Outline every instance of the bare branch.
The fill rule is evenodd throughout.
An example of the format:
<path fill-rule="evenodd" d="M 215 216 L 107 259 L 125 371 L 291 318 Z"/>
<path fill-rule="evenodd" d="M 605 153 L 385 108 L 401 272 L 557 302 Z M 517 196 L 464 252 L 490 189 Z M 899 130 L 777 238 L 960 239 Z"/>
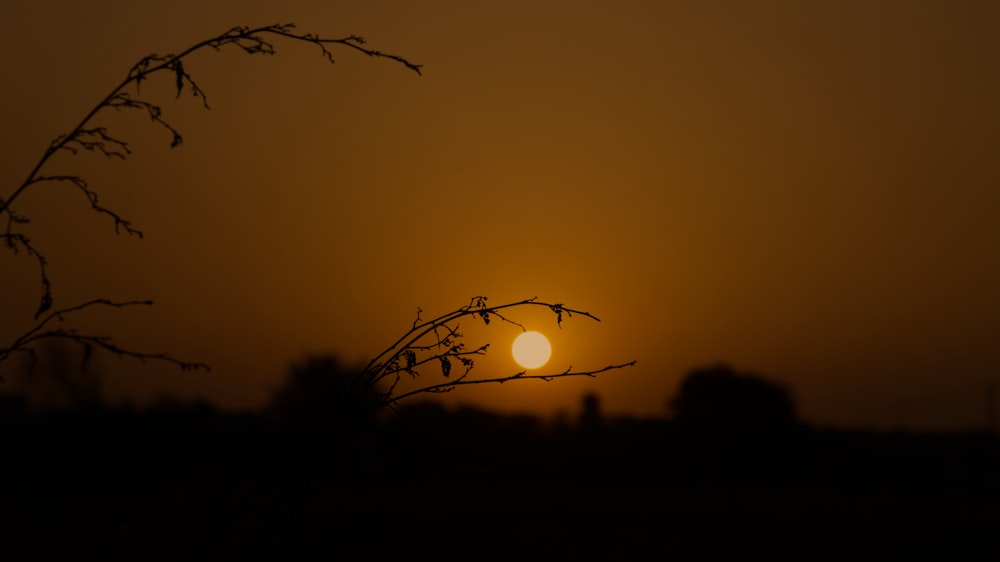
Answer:
<path fill-rule="evenodd" d="M 205 93 L 184 66 L 183 62 L 187 57 L 205 49 L 219 50 L 231 46 L 251 55 L 273 55 L 277 52 L 270 36 L 318 45 L 324 57 L 333 62 L 328 46 L 335 45 L 346 47 L 370 56 L 392 60 L 420 74 L 420 67 L 404 58 L 363 47 L 364 39 L 353 35 L 342 38 L 326 38 L 310 33 L 296 33 L 294 24 L 278 24 L 254 28 L 244 26 L 234 27 L 222 34 L 199 42 L 176 54 L 161 55 L 153 54 L 145 56 L 132 66 L 125 78 L 88 112 L 70 132 L 56 137 L 22 183 L 7 198 L 0 198 L 0 214 L 8 217 L 8 243 L 11 235 L 10 226 L 12 222 L 24 223 L 27 219 L 15 221 L 16 215 L 11 206 L 29 187 L 55 178 L 42 176 L 41 171 L 54 155 L 64 150 L 76 155 L 80 150 L 98 153 L 108 157 L 124 159 L 132 152 L 127 142 L 110 134 L 106 128 L 91 126 L 91 121 L 103 110 L 137 109 L 147 114 L 154 123 L 168 131 L 171 136 L 170 146 L 176 148 L 182 144 L 183 136 L 164 118 L 161 106 L 131 95 L 128 90 L 134 86 L 136 95 L 140 95 L 142 83 L 152 75 L 161 72 L 170 72 L 174 77 L 177 98 L 187 89 L 195 97 L 200 99 L 205 109 L 209 108 Z M 141 236 L 141 232 L 131 227 L 131 222 L 107 208 L 96 205 L 96 193 L 88 188 L 81 178 L 74 176 L 62 176 L 59 181 L 72 181 L 87 193 L 93 209 L 113 218 L 116 231 L 124 230 L 129 234 Z M 43 287 L 43 294 L 51 296 Z"/>
<path fill-rule="evenodd" d="M 540 380 L 548 382 L 559 378 L 584 376 L 593 378 L 602 373 L 634 366 L 638 361 L 633 360 L 624 363 L 608 365 L 602 368 L 586 371 L 573 371 L 571 367 L 560 373 L 541 375 L 530 375 L 523 371 L 510 376 L 437 383 L 423 387 L 389 398 L 387 405 L 396 404 L 400 401 L 414 395 L 428 393 L 440 393 L 449 392 L 459 386 L 478 384 L 503 383 L 516 380 Z"/>
<path fill-rule="evenodd" d="M 110 216 L 114 220 L 116 234 L 120 234 L 123 231 L 130 235 L 143 238 L 143 232 L 131 226 L 131 222 L 125 219 L 115 212 L 103 206 L 98 203 L 98 194 L 90 188 L 87 182 L 79 176 L 69 175 L 61 175 L 57 176 L 39 176 L 33 179 L 31 183 L 52 182 L 66 182 L 73 185 L 83 192 L 94 211 Z"/>
<path fill-rule="evenodd" d="M 23 250 L 38 263 L 42 291 L 39 307 L 35 315 L 35 319 L 50 308 L 53 302 L 52 287 L 47 274 L 47 259 L 34 248 L 30 239 L 25 235 L 11 231 L 11 224 L 18 221 L 16 215 L 10 214 L 6 232 L 0 235 L 9 249 L 16 254 Z"/>
<path fill-rule="evenodd" d="M 154 303 L 150 300 L 136 301 L 113 301 L 106 299 L 95 299 L 77 305 L 49 312 L 36 324 L 6 347 L 0 348 L 0 366 L 15 353 L 25 354 L 32 358 L 36 356 L 34 346 L 43 340 L 60 339 L 71 341 L 84 348 L 84 368 L 94 346 L 123 357 L 127 357 L 144 361 L 160 361 L 173 364 L 186 371 L 193 370 L 210 370 L 209 365 L 199 362 L 182 361 L 166 353 L 138 352 L 124 348 L 115 343 L 111 337 L 79 333 L 76 329 L 51 325 L 57 322 L 63 322 L 66 316 L 91 308 L 103 306 L 117 308 L 136 306 L 150 306 Z"/>
<path fill-rule="evenodd" d="M 448 392 L 456 387 L 470 384 L 501 383 L 513 380 L 550 380 L 571 376 L 593 376 L 608 371 L 634 365 L 635 360 L 594 370 L 575 371 L 570 368 L 560 373 L 541 375 L 528 375 L 524 372 L 502 377 L 473 378 L 469 376 L 475 365 L 475 358 L 487 354 L 489 343 L 469 350 L 461 340 L 464 336 L 459 330 L 459 320 L 469 316 L 488 325 L 494 317 L 525 330 L 522 324 L 506 316 L 510 309 L 536 306 L 547 308 L 556 315 L 557 324 L 561 327 L 563 319 L 576 315 L 599 321 L 593 314 L 567 307 L 560 303 L 541 302 L 536 297 L 490 307 L 485 296 L 475 296 L 467 305 L 429 320 L 421 319 L 422 310 L 418 308 L 417 318 L 406 332 L 391 345 L 376 356 L 364 367 L 355 380 L 354 389 L 358 396 L 375 392 L 379 394 L 382 406 L 391 406 L 402 399 L 416 394 Z M 405 374 L 412 380 L 422 376 L 421 367 L 435 366 L 432 376 L 440 375 L 444 380 L 426 385 L 399 395 L 395 394 Z M 464 369 L 456 377 L 452 371 L 453 359 Z M 375 390 L 386 384 L 387 390 Z"/>
<path fill-rule="evenodd" d="M 184 62 L 189 56 L 206 49 L 218 51 L 230 46 L 251 55 L 274 55 L 276 51 L 272 38 L 303 42 L 318 45 L 325 59 L 334 62 L 329 46 L 339 45 L 367 55 L 392 60 L 420 74 L 420 67 L 403 58 L 362 47 L 365 41 L 356 35 L 335 39 L 295 32 L 293 24 L 279 24 L 253 28 L 244 26 L 234 27 L 217 36 L 198 42 L 177 54 L 160 55 L 155 53 L 143 57 L 130 68 L 124 79 L 91 109 L 68 133 L 57 136 L 50 144 L 24 180 L 9 196 L 0 199 L 0 217 L 6 217 L 6 226 L 0 237 L 13 253 L 23 251 L 33 257 L 39 266 L 41 291 L 40 304 L 34 317 L 36 321 L 51 310 L 54 301 L 52 286 L 46 271 L 47 259 L 19 228 L 30 222 L 29 218 L 16 212 L 12 206 L 27 189 L 48 182 L 61 182 L 73 185 L 84 194 L 92 210 L 112 218 L 116 232 L 142 237 L 143 233 L 118 213 L 98 203 L 98 195 L 82 177 L 74 175 L 44 175 L 42 170 L 56 154 L 65 151 L 75 155 L 83 151 L 124 160 L 133 152 L 128 142 L 111 134 L 106 127 L 92 125 L 92 121 L 104 110 L 139 110 L 148 116 L 155 125 L 164 128 L 171 136 L 170 147 L 177 148 L 184 142 L 181 133 L 165 119 L 161 107 L 140 97 L 142 84 L 154 74 L 164 72 L 172 74 L 177 98 L 186 91 L 201 101 L 204 108 L 210 109 L 205 93 L 186 68 Z M 123 306 L 141 303 L 129 301 L 117 303 L 104 299 L 98 299 L 81 305 L 52 312 L 8 347 L 0 349 L 0 364 L 13 353 L 26 353 L 33 357 L 35 353 L 29 346 L 41 339 L 52 338 L 70 339 L 83 346 L 88 358 L 91 347 L 99 347 L 122 356 L 171 362 L 184 369 L 208 368 L 204 364 L 179 361 L 167 355 L 133 352 L 120 347 L 107 337 L 81 334 L 66 328 L 44 328 L 51 320 L 76 311 L 98 305 Z"/>

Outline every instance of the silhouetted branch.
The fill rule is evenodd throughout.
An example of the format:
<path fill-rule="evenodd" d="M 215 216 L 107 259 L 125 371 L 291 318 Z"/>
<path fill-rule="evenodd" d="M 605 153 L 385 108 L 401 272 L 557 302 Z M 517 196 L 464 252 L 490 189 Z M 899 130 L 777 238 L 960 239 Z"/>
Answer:
<path fill-rule="evenodd" d="M 0 235 L 3 239 L 7 247 L 15 254 L 23 250 L 30 256 L 34 258 L 39 267 L 40 280 L 42 285 L 42 295 L 40 305 L 35 315 L 35 319 L 51 307 L 52 303 L 51 288 L 51 284 L 47 275 L 47 261 L 45 257 L 35 249 L 28 237 L 20 233 L 12 232 L 10 228 L 12 222 L 16 222 L 16 216 L 12 215 L 8 222 L 7 231 Z"/>
<path fill-rule="evenodd" d="M 272 36 L 318 45 L 325 59 L 334 62 L 328 45 L 341 45 L 373 57 L 388 59 L 402 64 L 419 75 L 421 66 L 412 63 L 404 58 L 364 47 L 364 38 L 353 35 L 342 38 L 325 38 L 309 33 L 294 33 L 294 24 L 278 24 L 254 28 L 235 27 L 220 35 L 197 43 L 178 54 L 160 55 L 154 54 L 144 57 L 130 69 L 125 79 L 88 112 L 69 133 L 56 137 L 28 175 L 27 179 L 8 197 L 0 200 L 0 215 L 8 216 L 8 232 L 5 236 L 10 243 L 10 224 L 26 224 L 30 220 L 15 213 L 11 206 L 30 186 L 46 181 L 71 181 L 86 193 L 93 209 L 113 217 L 117 233 L 123 227 L 128 234 L 141 236 L 141 231 L 130 227 L 131 223 L 109 209 L 97 205 L 97 194 L 88 187 L 84 179 L 78 176 L 43 176 L 40 171 L 56 153 L 63 150 L 76 154 L 80 150 L 98 153 L 108 157 L 124 159 L 132 152 L 127 142 L 111 135 L 105 127 L 89 126 L 94 117 L 104 109 L 137 109 L 146 113 L 155 124 L 164 128 L 171 134 L 171 147 L 177 147 L 184 141 L 180 132 L 164 119 L 161 107 L 148 101 L 134 97 L 127 90 L 134 85 L 136 94 L 140 93 L 141 83 L 154 73 L 169 72 L 175 76 L 176 93 L 178 97 L 187 89 L 195 97 L 200 98 L 205 108 L 209 108 L 205 93 L 184 67 L 183 61 L 192 54 L 207 48 L 219 50 L 227 46 L 233 46 L 249 54 L 273 55 L 278 51 L 268 37 Z M 45 286 L 42 299 L 52 299 L 50 287 Z"/>
<path fill-rule="evenodd" d="M 609 365 L 599 369 L 584 371 L 573 371 L 571 367 L 560 373 L 541 375 L 529 375 L 522 371 L 510 376 L 467 380 L 459 380 L 434 384 L 391 397 L 391 403 L 396 403 L 413 395 L 425 393 L 438 393 L 449 392 L 459 386 L 477 384 L 500 383 L 516 380 L 540 380 L 548 382 L 562 377 L 578 377 L 582 376 L 595 377 L 601 373 L 633 366 L 637 363 L 635 359 L 624 363 Z"/>
<path fill-rule="evenodd" d="M 117 213 L 103 206 L 98 203 L 98 194 L 90 188 L 86 181 L 79 176 L 71 175 L 59 175 L 57 176 L 39 176 L 31 180 L 31 183 L 52 182 L 64 182 L 69 183 L 78 188 L 85 196 L 94 211 L 110 216 L 114 222 L 116 235 L 124 230 L 127 234 L 143 238 L 143 232 L 131 226 L 131 222 L 123 218 Z"/>
<path fill-rule="evenodd" d="M 405 398 L 416 394 L 448 392 L 459 386 L 474 384 L 499 383 L 515 380 L 539 380 L 550 381 L 558 378 L 574 376 L 589 376 L 634 365 L 635 361 L 610 365 L 600 369 L 574 371 L 571 367 L 562 372 L 542 375 L 529 375 L 524 371 L 508 376 L 475 379 L 468 377 L 475 365 L 475 357 L 487 355 L 489 343 L 469 350 L 461 340 L 464 336 L 459 330 L 459 320 L 468 317 L 488 325 L 494 318 L 525 330 L 523 325 L 504 315 L 510 309 L 536 306 L 546 308 L 556 315 L 557 324 L 561 327 L 563 319 L 577 315 L 600 321 L 594 314 L 567 307 L 563 304 L 539 301 L 537 297 L 493 306 L 487 305 L 487 297 L 477 296 L 471 299 L 469 304 L 429 320 L 422 320 L 420 308 L 411 328 L 391 345 L 376 356 L 367 364 L 356 379 L 356 391 L 359 396 L 375 392 L 381 396 L 381 405 L 390 406 Z M 445 379 L 398 395 L 394 393 L 406 374 L 411 380 L 422 376 L 420 368 L 434 365 L 434 372 Z M 457 363 L 461 369 L 461 373 L 453 373 L 452 366 Z"/>
<path fill-rule="evenodd" d="M 8 197 L 0 198 L 0 217 L 6 217 L 6 225 L 0 237 L 13 253 L 24 251 L 36 261 L 39 267 L 41 288 L 40 303 L 34 317 L 35 321 L 52 308 L 54 300 L 52 285 L 46 271 L 47 259 L 20 228 L 31 221 L 11 206 L 31 187 L 44 182 L 61 182 L 70 184 L 82 191 L 92 210 L 112 218 L 116 232 L 142 237 L 143 233 L 118 213 L 98 203 L 98 195 L 83 177 L 75 175 L 43 175 L 42 170 L 56 154 L 65 151 L 75 155 L 83 151 L 123 160 L 133 153 L 128 142 L 111 134 L 107 128 L 92 125 L 94 118 L 104 110 L 138 110 L 145 114 L 154 124 L 166 130 L 171 136 L 170 147 L 175 148 L 182 144 L 183 138 L 180 132 L 164 118 L 162 108 L 156 104 L 141 98 L 141 84 L 154 74 L 164 71 L 173 75 L 177 98 L 186 91 L 201 101 L 204 108 L 209 109 L 206 94 L 185 67 L 184 62 L 194 53 L 207 49 L 219 51 L 230 46 L 251 55 L 273 55 L 277 52 L 273 40 L 280 39 L 315 44 L 330 63 L 335 62 L 330 47 L 339 46 L 376 58 L 385 58 L 400 64 L 420 75 L 421 67 L 400 56 L 385 53 L 366 47 L 364 39 L 355 35 L 339 38 L 326 38 L 310 33 L 296 33 L 294 24 L 278 24 L 252 28 L 245 26 L 234 27 L 217 36 L 198 42 L 177 54 L 152 54 L 142 58 L 129 70 L 125 78 L 91 109 L 68 133 L 57 136 L 50 144 L 24 180 Z M 63 328 L 48 330 L 41 329 L 54 317 L 50 315 L 19 338 L 8 348 L 0 349 L 0 363 L 14 353 L 32 353 L 26 346 L 44 338 L 68 338 L 86 347 L 97 346 L 123 356 L 172 362 L 184 369 L 203 368 L 203 364 L 178 361 L 165 354 L 136 353 L 120 348 L 106 337 L 85 335 Z M 99 299 L 76 307 L 63 309 L 56 313 L 61 321 L 61 315 L 98 304 L 122 306 L 138 302 L 118 303 Z"/>
<path fill-rule="evenodd" d="M 65 316 L 94 307 L 103 306 L 118 308 L 133 306 L 151 306 L 153 301 L 111 301 L 107 299 L 95 299 L 78 305 L 49 312 L 36 324 L 6 347 L 0 349 L 0 366 L 13 354 L 18 353 L 28 356 L 31 361 L 29 371 L 34 367 L 37 357 L 33 346 L 42 340 L 51 339 L 61 339 L 70 341 L 83 347 L 82 369 L 86 369 L 95 347 L 111 352 L 121 357 L 128 357 L 143 361 L 152 360 L 171 363 L 186 371 L 190 370 L 211 369 L 206 363 L 181 361 L 165 353 L 138 352 L 124 348 L 115 343 L 111 337 L 83 334 L 72 328 L 52 327 L 52 323 L 65 321 Z"/>

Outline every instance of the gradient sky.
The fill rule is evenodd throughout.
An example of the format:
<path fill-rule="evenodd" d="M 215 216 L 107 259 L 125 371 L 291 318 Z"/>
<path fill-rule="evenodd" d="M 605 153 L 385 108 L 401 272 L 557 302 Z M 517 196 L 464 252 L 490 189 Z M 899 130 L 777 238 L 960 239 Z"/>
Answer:
<path fill-rule="evenodd" d="M 608 414 L 665 415 L 665 403 L 689 369 L 721 362 L 789 385 L 803 419 L 828 426 L 982 427 L 988 384 L 1000 380 L 1000 251 L 1000 77 L 1000 3 L 989 1 L 848 0 L 543 2 L 373 1 L 88 2 L 15 0 L 5 11 L 3 88 L 0 97 L 0 194 L 9 195 L 55 136 L 68 130 L 146 54 L 175 52 L 235 26 L 295 22 L 300 30 L 327 36 L 362 35 L 375 48 L 423 64 L 424 75 L 344 50 L 330 66 L 311 46 L 278 41 L 274 58 L 205 51 L 184 64 L 208 96 L 208 112 L 187 95 L 174 102 L 169 76 L 143 87 L 186 139 L 178 150 L 140 115 L 109 114 L 97 121 L 130 142 L 135 154 L 124 163 L 91 156 L 61 157 L 49 171 L 82 174 L 108 205 L 146 232 L 143 241 L 115 235 L 112 224 L 66 187 L 45 186 L 16 208 L 34 219 L 29 233 L 49 258 L 58 307 L 95 297 L 155 299 L 155 307 L 90 315 L 79 323 L 135 348 L 211 363 L 208 375 L 106 358 L 100 362 L 111 398 L 142 400 L 161 394 L 209 398 L 228 408 L 250 408 L 265 401 L 290 364 L 310 353 L 333 352 L 353 363 L 379 352 L 411 324 L 418 306 L 428 315 L 446 312 L 484 294 L 495 304 L 534 296 L 594 313 L 601 323 L 575 317 L 558 329 L 551 315 L 513 315 L 553 338 L 552 371 L 638 360 L 636 367 L 589 379 L 457 389 L 448 399 L 513 412 L 576 412 L 583 392 L 597 391 Z M 38 301 L 37 272 L 30 259 L 0 253 L 0 335 L 5 343 L 28 326 Z M 508 375 L 516 369 L 507 349 L 517 330 L 501 326 L 481 334 L 494 350 L 475 372 Z"/>

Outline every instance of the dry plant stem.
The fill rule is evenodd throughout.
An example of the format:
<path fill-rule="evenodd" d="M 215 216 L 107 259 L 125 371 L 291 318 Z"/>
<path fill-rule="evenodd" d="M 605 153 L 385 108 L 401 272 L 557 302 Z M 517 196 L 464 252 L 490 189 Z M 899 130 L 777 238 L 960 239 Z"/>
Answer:
<path fill-rule="evenodd" d="M 11 252 L 26 252 L 38 264 L 41 289 L 40 304 L 33 318 L 36 322 L 52 309 L 54 299 L 52 284 L 47 274 L 47 258 L 19 228 L 30 222 L 29 218 L 16 212 L 12 206 L 30 187 L 45 183 L 69 184 L 82 192 L 93 211 L 110 216 L 117 232 L 142 237 L 143 233 L 122 216 L 99 203 L 98 195 L 82 177 L 75 175 L 46 175 L 41 172 L 57 152 L 66 151 L 75 154 L 85 150 L 111 158 L 126 159 L 131 152 L 128 142 L 114 136 L 104 127 L 90 125 L 94 118 L 105 109 L 134 109 L 145 113 L 152 122 L 168 131 L 172 135 L 171 147 L 179 147 L 184 138 L 164 117 L 160 106 L 139 98 L 141 83 L 156 72 L 168 72 L 174 75 L 177 98 L 186 90 L 209 108 L 205 93 L 186 70 L 183 63 L 190 55 L 208 48 L 218 51 L 227 45 L 250 54 L 274 55 L 276 51 L 272 39 L 277 38 L 314 44 L 329 62 L 334 62 L 330 46 L 342 46 L 371 57 L 389 59 L 419 74 L 421 67 L 403 58 L 366 47 L 364 38 L 355 35 L 339 38 L 324 38 L 314 34 L 294 32 L 294 24 L 278 24 L 252 28 L 243 26 L 235 27 L 220 35 L 199 42 L 176 54 L 145 56 L 131 68 L 125 78 L 85 115 L 73 129 L 53 140 L 21 184 L 8 196 L 0 199 L 0 219 L 7 219 L 0 237 Z M 97 299 L 53 312 L 7 347 L 0 349 L 0 365 L 15 352 L 35 355 L 27 346 L 46 338 L 65 338 L 84 346 L 86 358 L 94 345 L 122 356 L 171 362 L 186 370 L 208 368 L 205 364 L 180 361 L 168 355 L 133 352 L 119 347 L 106 337 L 85 335 L 66 328 L 44 329 L 51 319 L 95 306 L 106 305 L 117 307 L 151 303 L 147 301 L 113 302 L 106 299 Z M 134 85 L 134 94 L 129 92 Z"/>
<path fill-rule="evenodd" d="M 468 380 L 459 380 L 434 384 L 391 397 L 390 404 L 394 404 L 413 395 L 424 393 L 432 393 L 449 392 L 457 386 L 492 383 L 503 383 L 514 380 L 540 380 L 548 382 L 562 377 L 578 377 L 582 376 L 595 377 L 601 373 L 633 366 L 637 363 L 635 359 L 627 362 L 609 365 L 598 369 L 583 371 L 573 371 L 571 366 L 562 372 L 543 375 L 529 375 L 523 371 L 512 375 L 492 378 Z"/>
<path fill-rule="evenodd" d="M 30 240 L 22 234 L 12 232 L 13 225 L 27 223 L 29 219 L 14 212 L 11 206 L 31 185 L 52 181 L 70 182 L 83 191 L 94 211 L 112 216 L 117 232 L 123 229 L 129 234 L 142 237 L 142 232 L 132 227 L 129 221 L 99 204 L 97 195 L 80 176 L 41 176 L 41 170 L 58 151 L 66 150 L 76 154 L 80 149 L 99 153 L 105 156 L 125 159 L 131 152 L 127 142 L 110 135 L 106 128 L 88 126 L 93 118 L 104 109 L 138 109 L 148 114 L 152 121 L 172 133 L 171 147 L 177 147 L 184 141 L 179 132 L 163 119 L 161 107 L 131 96 L 126 90 L 134 84 L 138 95 L 141 82 L 154 73 L 165 71 L 174 73 L 178 97 L 186 88 L 208 108 L 207 98 L 202 90 L 183 66 L 183 60 L 192 54 L 206 48 L 218 49 L 231 44 L 247 53 L 272 55 L 277 52 L 273 44 L 265 38 L 273 36 L 317 45 L 326 59 L 333 63 L 334 59 L 328 45 L 341 45 L 372 57 L 388 59 L 402 64 L 419 75 L 421 67 L 401 57 L 365 47 L 365 39 L 354 35 L 341 38 L 323 38 L 313 34 L 295 34 L 293 24 L 279 24 L 254 28 L 235 27 L 223 34 L 197 43 L 176 55 L 149 55 L 135 64 L 124 79 L 92 109 L 80 121 L 69 133 L 58 137 L 48 147 L 22 184 L 8 197 L 0 200 L 0 216 L 7 215 L 7 232 L 1 235 L 12 250 L 16 251 L 19 245 L 37 259 L 42 270 L 43 305 L 52 298 L 51 287 L 44 272 L 46 263 L 42 254 L 30 246 Z"/>
<path fill-rule="evenodd" d="M 507 317 L 504 313 L 511 309 L 535 306 L 547 308 L 555 314 L 560 328 L 564 317 L 583 316 L 599 322 L 597 317 L 587 312 L 569 308 L 562 304 L 539 301 L 537 297 L 489 307 L 486 297 L 478 296 L 472 298 L 469 304 L 430 320 L 422 320 L 420 308 L 413 325 L 404 335 L 369 362 L 358 377 L 356 391 L 360 395 L 376 391 L 379 406 L 395 406 L 399 400 L 418 394 L 448 392 L 459 386 L 475 384 L 502 383 L 513 380 L 537 380 L 550 381 L 558 378 L 574 376 L 589 376 L 634 365 L 635 361 L 609 365 L 600 369 L 574 371 L 571 366 L 562 372 L 542 375 L 529 375 L 524 371 L 507 376 L 476 379 L 468 378 L 474 366 L 474 357 L 487 354 L 489 343 L 470 350 L 462 343 L 458 320 L 469 317 L 483 321 L 487 326 L 493 317 L 525 330 L 523 325 Z M 420 368 L 433 363 L 440 364 L 442 376 L 447 380 L 430 384 L 396 395 L 396 390 L 405 373 L 413 379 L 421 377 Z M 465 370 L 451 379 L 451 362 L 454 358 Z M 388 380 L 388 390 L 375 391 L 378 385 Z"/>
<path fill-rule="evenodd" d="M 120 347 L 110 337 L 82 334 L 71 328 L 49 326 L 54 321 L 63 322 L 67 315 L 97 306 L 105 306 L 117 308 L 133 306 L 151 306 L 153 301 L 123 301 L 117 302 L 104 299 L 95 299 L 79 305 L 51 312 L 29 330 L 18 338 L 8 347 L 0 349 L 0 365 L 16 352 L 28 356 L 33 367 L 37 359 L 37 354 L 32 346 L 42 340 L 49 339 L 59 339 L 68 340 L 83 347 L 83 358 L 80 366 L 84 371 L 95 347 L 109 351 L 121 357 L 130 357 L 141 360 L 158 360 L 173 363 L 183 370 L 209 369 L 208 364 L 197 362 L 187 362 L 176 359 L 165 353 L 155 353 L 137 352 Z"/>

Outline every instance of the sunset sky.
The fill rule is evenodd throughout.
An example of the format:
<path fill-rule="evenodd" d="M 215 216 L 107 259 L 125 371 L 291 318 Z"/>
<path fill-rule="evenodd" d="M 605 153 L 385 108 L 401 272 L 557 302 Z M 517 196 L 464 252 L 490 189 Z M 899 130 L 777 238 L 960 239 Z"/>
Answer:
<path fill-rule="evenodd" d="M 395 63 L 336 48 L 331 66 L 312 45 L 276 40 L 274 57 L 204 51 L 184 63 L 207 96 L 210 111 L 188 94 L 176 100 L 170 75 L 143 85 L 142 92 L 184 136 L 183 146 L 170 150 L 168 134 L 138 113 L 104 113 L 94 121 L 129 142 L 134 153 L 125 161 L 67 154 L 52 162 L 50 172 L 82 174 L 107 206 L 133 222 L 145 239 L 116 236 L 110 219 L 90 211 L 81 195 L 62 185 L 38 185 L 15 206 L 33 222 L 24 229 L 47 256 L 58 308 L 96 297 L 155 300 L 150 308 L 99 311 L 75 323 L 127 346 L 212 364 L 212 372 L 181 373 L 169 366 L 100 357 L 108 397 L 143 401 L 159 395 L 208 398 L 229 409 L 262 405 L 292 363 L 311 353 L 336 353 L 352 364 L 380 352 L 412 324 L 418 306 L 428 318 L 485 295 L 493 305 L 533 297 L 588 311 L 602 322 L 575 316 L 557 327 L 554 316 L 529 309 L 511 317 L 551 337 L 553 372 L 638 360 L 636 366 L 592 378 L 460 388 L 446 398 L 508 412 L 577 413 L 584 392 L 598 392 L 606 414 L 662 415 L 681 378 L 693 368 L 722 362 L 788 385 L 803 419 L 822 425 L 948 429 L 983 427 L 989 390 L 1000 378 L 1000 2 L 984 1 L 849 0 L 541 2 L 385 1 L 15 1 L 5 8 L 3 86 L 0 96 L 0 197 L 10 196 L 55 136 L 67 132 L 147 54 L 175 52 L 236 26 L 294 22 L 300 31 L 332 37 L 361 34 L 373 48 L 422 64 L 422 77 Z M 0 252 L 0 346 L 30 328 L 39 297 L 37 268 L 27 256 Z M 484 376 L 516 372 L 509 348 L 517 328 L 493 324 L 468 331 L 469 344 L 492 343 L 491 353 L 474 371 Z"/>

